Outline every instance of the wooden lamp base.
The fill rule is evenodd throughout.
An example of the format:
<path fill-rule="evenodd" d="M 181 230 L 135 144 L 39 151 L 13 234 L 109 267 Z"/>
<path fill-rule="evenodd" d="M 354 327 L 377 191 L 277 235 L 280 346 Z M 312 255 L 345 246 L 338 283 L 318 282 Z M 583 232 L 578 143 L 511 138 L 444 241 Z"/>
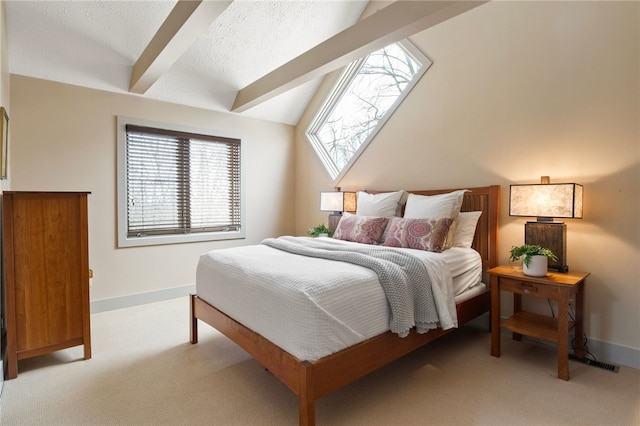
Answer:
<path fill-rule="evenodd" d="M 333 213 L 328 216 L 328 228 L 334 231 L 336 230 L 339 222 L 343 214 L 339 213 Z"/>
<path fill-rule="evenodd" d="M 555 262 L 549 259 L 548 268 L 561 272 L 567 272 L 569 269 L 566 263 L 566 224 L 562 222 L 526 222 L 525 227 L 525 244 L 536 245 L 550 249 L 559 259 Z"/>

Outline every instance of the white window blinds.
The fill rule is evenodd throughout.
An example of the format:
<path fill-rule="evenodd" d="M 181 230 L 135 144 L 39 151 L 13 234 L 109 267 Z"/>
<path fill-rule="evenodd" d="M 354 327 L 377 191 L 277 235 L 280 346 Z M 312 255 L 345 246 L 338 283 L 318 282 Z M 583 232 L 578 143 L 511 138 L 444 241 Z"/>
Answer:
<path fill-rule="evenodd" d="M 126 124 L 126 181 L 127 203 L 127 237 L 131 238 L 158 235 L 238 231 L 241 226 L 241 184 L 240 141 L 241 140 Z"/>

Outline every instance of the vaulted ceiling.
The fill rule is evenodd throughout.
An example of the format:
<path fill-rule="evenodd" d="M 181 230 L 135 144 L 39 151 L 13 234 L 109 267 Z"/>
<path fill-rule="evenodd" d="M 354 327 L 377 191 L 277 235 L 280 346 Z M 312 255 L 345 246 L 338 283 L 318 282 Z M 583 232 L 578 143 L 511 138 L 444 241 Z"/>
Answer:
<path fill-rule="evenodd" d="M 366 19 L 360 20 L 368 2 L 360 0 L 242 0 L 168 1 L 150 0 L 128 1 L 30 1 L 8 0 L 6 6 L 9 69 L 11 73 L 115 92 L 130 93 L 154 99 L 295 125 L 316 90 L 324 75 L 369 52 L 415 33 L 481 4 L 483 2 L 437 1 L 377 3 L 371 5 Z"/>

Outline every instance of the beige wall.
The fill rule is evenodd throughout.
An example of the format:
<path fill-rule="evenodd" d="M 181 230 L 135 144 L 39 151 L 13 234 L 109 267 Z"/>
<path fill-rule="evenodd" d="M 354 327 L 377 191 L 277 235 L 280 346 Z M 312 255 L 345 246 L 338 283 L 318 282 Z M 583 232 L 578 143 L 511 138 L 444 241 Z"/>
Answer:
<path fill-rule="evenodd" d="M 90 266 L 95 272 L 90 295 L 93 301 L 193 284 L 198 256 L 209 249 L 256 243 L 264 238 L 293 232 L 294 211 L 290 208 L 294 189 L 293 168 L 294 127 L 145 99 L 139 96 L 116 94 L 19 76 L 11 74 L 11 162 L 12 190 L 91 191 L 89 206 Z M 241 135 L 244 146 L 245 199 L 247 211 L 247 238 L 242 240 L 157 246 L 138 248 L 116 249 L 116 119 L 119 115 L 209 129 Z"/>
<path fill-rule="evenodd" d="M 345 189 L 425 189 L 501 184 L 502 192 L 500 243 L 501 261 L 506 262 L 510 246 L 523 243 L 524 219 L 508 217 L 508 190 L 511 183 L 537 183 L 542 175 L 550 175 L 552 182 L 578 182 L 585 186 L 584 220 L 568 220 L 568 263 L 571 269 L 591 271 L 586 288 L 586 331 L 589 338 L 631 349 L 637 358 L 640 347 L 640 212 L 639 3 L 635 2 L 492 2 L 414 36 L 411 40 L 433 60 L 433 65 L 375 139 L 338 185 Z M 312 106 L 304 116 L 296 135 L 297 232 L 327 219 L 318 209 L 319 192 L 334 187 L 303 136 Z M 531 308 L 548 310 L 545 304 Z"/>

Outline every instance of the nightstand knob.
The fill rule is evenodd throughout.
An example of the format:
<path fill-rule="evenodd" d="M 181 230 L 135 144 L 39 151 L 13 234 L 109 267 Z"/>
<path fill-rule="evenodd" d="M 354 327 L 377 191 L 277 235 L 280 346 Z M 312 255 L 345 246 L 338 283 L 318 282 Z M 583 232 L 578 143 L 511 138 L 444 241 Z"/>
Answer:
<path fill-rule="evenodd" d="M 522 283 L 521 281 L 520 286 L 526 294 L 527 293 L 537 292 L 538 291 L 538 287 L 534 284 L 523 282 Z"/>

